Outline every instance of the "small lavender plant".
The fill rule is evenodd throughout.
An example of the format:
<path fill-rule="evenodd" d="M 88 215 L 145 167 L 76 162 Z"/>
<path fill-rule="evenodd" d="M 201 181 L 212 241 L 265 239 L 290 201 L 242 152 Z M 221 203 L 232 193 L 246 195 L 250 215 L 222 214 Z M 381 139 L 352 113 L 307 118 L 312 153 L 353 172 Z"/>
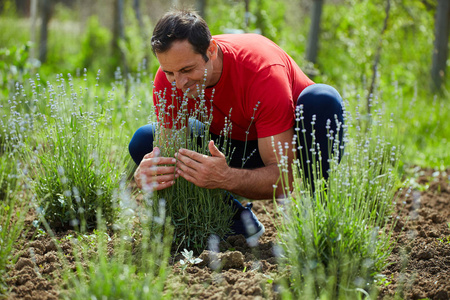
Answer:
<path fill-rule="evenodd" d="M 64 278 L 67 288 L 61 294 L 63 299 L 98 299 L 102 298 L 117 299 L 162 299 L 164 295 L 169 267 L 168 263 L 172 238 L 172 228 L 166 218 L 164 208 L 155 214 L 152 203 L 146 202 L 138 204 L 124 182 L 115 190 L 113 197 L 121 208 L 118 218 L 114 224 L 114 234 L 107 230 L 105 222 L 98 212 L 98 228 L 87 242 L 82 240 L 73 248 L 82 250 L 75 255 L 77 272 L 73 273 L 69 267 L 65 268 Z M 95 247 L 96 254 L 92 255 L 88 249 L 92 250 L 91 240 Z"/>
<path fill-rule="evenodd" d="M 96 109 L 92 111 L 86 110 L 80 98 L 89 97 L 88 89 L 80 89 L 79 93 L 74 88 L 70 75 L 67 83 L 63 76 L 57 76 L 57 85 L 53 86 L 50 82 L 38 93 L 33 93 L 36 98 L 47 103 L 48 114 L 36 112 L 33 117 L 34 121 L 40 125 L 31 139 L 26 140 L 28 146 L 23 159 L 29 163 L 30 175 L 36 193 L 38 210 L 47 220 L 53 228 L 64 228 L 68 226 L 94 228 L 96 223 L 96 209 L 101 209 L 104 218 L 109 224 L 113 221 L 117 210 L 112 200 L 112 194 L 122 176 L 123 170 L 120 166 L 124 165 L 123 160 L 126 156 L 123 150 L 116 149 L 126 149 L 125 145 L 117 145 L 121 140 L 116 133 L 109 130 L 111 126 L 111 111 L 98 104 Z"/>
<path fill-rule="evenodd" d="M 166 199 L 168 214 L 171 218 L 174 226 L 174 238 L 176 246 L 195 250 L 200 252 L 206 248 L 209 237 L 214 234 L 221 238 L 230 233 L 231 219 L 234 212 L 228 200 L 229 196 L 226 191 L 218 189 L 208 189 L 200 188 L 180 177 L 173 186 L 155 193 L 156 199 Z M 199 92 L 199 102 L 194 112 L 187 112 L 188 97 L 184 94 L 183 99 L 176 99 L 173 86 L 172 103 L 182 102 L 177 114 L 174 114 L 175 106 L 166 106 L 165 93 L 157 92 L 159 99 L 159 122 L 156 132 L 155 146 L 160 146 L 161 155 L 167 157 L 173 157 L 178 150 L 183 147 L 205 155 L 209 155 L 208 144 L 210 137 L 209 130 L 212 119 L 212 111 L 208 110 L 204 92 L 204 83 Z M 191 133 L 188 122 L 189 117 L 201 122 L 205 128 L 193 128 Z M 164 122 L 166 114 L 171 109 L 173 125 L 172 129 L 165 128 Z M 230 148 L 226 149 L 228 137 L 231 130 L 231 125 L 223 129 L 224 139 L 224 152 L 229 153 Z"/>
<path fill-rule="evenodd" d="M 396 171 L 398 160 L 398 149 L 382 135 L 380 122 L 382 111 L 378 110 L 366 132 L 356 125 L 354 137 L 349 135 L 348 127 L 355 126 L 350 114 L 346 113 L 346 126 L 341 128 L 344 132 L 344 140 L 346 144 L 345 155 L 339 164 L 337 156 L 340 145 L 337 141 L 337 133 L 330 134 L 330 143 L 333 150 L 328 181 L 321 179 L 321 170 L 317 163 L 321 160 L 319 151 L 312 151 L 309 158 L 297 158 L 294 162 L 294 190 L 290 193 L 286 193 L 287 203 L 280 211 L 283 217 L 282 224 L 278 229 L 286 263 L 290 265 L 291 272 L 289 297 L 297 299 L 326 298 L 339 299 L 362 298 L 376 292 L 374 288 L 376 274 L 382 270 L 389 252 L 389 232 L 385 233 L 382 229 L 391 212 L 393 195 L 397 180 Z M 312 190 L 308 180 L 302 180 L 304 175 L 300 163 L 302 159 L 317 166 L 313 169 L 315 189 Z M 287 186 L 288 175 L 283 175 L 283 182 Z M 291 151 L 281 145 L 280 152 Z M 281 168 L 288 169 L 284 162 L 280 162 Z"/>

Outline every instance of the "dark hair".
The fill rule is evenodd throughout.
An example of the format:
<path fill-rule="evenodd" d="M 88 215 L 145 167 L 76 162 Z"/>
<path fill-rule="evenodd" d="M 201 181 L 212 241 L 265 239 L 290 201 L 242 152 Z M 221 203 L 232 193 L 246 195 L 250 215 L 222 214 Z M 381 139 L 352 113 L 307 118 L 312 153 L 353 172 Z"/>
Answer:
<path fill-rule="evenodd" d="M 208 58 L 206 55 L 212 37 L 207 24 L 199 15 L 192 11 L 184 10 L 175 10 L 167 13 L 159 20 L 154 29 L 151 41 L 152 50 L 154 54 L 158 53 L 162 53 L 170 49 L 173 42 L 177 40 L 181 41 L 186 40 L 192 45 L 195 52 L 201 54 L 206 62 Z"/>

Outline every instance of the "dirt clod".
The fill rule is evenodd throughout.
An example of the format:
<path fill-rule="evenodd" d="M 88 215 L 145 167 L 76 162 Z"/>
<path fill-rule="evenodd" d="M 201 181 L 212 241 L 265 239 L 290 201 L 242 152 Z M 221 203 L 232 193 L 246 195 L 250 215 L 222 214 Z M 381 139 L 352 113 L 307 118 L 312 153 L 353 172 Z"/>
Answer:
<path fill-rule="evenodd" d="M 31 259 L 22 257 L 20 257 L 15 266 L 16 271 L 17 270 L 22 270 L 25 266 L 33 267 L 34 265 Z"/>

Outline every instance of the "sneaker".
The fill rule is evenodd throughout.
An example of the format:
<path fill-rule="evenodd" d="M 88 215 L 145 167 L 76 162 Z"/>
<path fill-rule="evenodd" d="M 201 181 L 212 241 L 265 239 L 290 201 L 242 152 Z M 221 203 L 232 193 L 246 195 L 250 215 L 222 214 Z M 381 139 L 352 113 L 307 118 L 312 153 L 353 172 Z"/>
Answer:
<path fill-rule="evenodd" d="M 252 247 L 255 247 L 258 243 L 259 238 L 265 233 L 265 229 L 262 223 L 260 223 L 256 216 L 252 211 L 253 203 L 249 203 L 244 207 L 238 211 L 233 219 L 233 223 L 231 228 L 234 233 L 231 235 L 238 235 L 242 234 L 246 239 L 247 243 Z"/>

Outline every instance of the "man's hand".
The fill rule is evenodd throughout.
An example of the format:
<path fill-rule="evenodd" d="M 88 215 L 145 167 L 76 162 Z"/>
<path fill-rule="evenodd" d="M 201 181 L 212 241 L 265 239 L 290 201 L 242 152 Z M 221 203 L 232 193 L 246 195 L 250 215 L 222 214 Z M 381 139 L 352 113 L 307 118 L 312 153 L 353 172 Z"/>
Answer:
<path fill-rule="evenodd" d="M 160 151 L 158 147 L 155 147 L 152 152 L 145 155 L 134 174 L 134 178 L 138 187 L 145 190 L 145 191 L 160 190 L 167 188 L 173 185 L 175 180 L 179 175 L 175 173 L 175 167 L 176 159 L 168 157 L 159 157 Z"/>
<path fill-rule="evenodd" d="M 177 154 L 177 174 L 199 187 L 211 189 L 218 188 L 226 188 L 224 184 L 227 179 L 227 173 L 230 169 L 227 164 L 225 155 L 214 145 L 214 141 L 210 141 L 208 145 L 211 155 L 211 156 L 204 155 L 191 150 L 184 149 L 180 149 Z"/>

